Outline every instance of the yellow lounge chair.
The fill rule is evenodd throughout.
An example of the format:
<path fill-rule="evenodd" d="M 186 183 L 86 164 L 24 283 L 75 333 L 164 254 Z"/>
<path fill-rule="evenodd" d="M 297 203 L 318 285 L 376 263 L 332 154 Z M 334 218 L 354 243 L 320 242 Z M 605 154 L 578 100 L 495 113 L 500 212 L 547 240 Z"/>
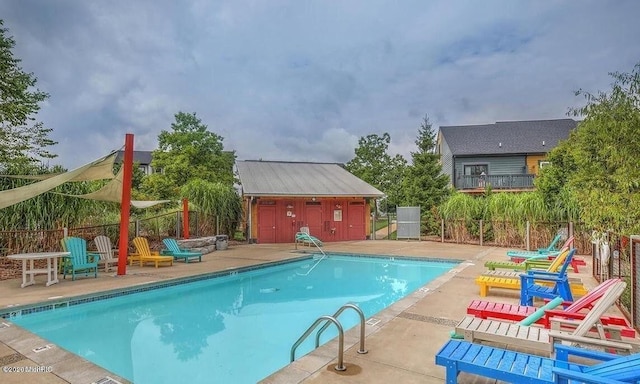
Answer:
<path fill-rule="evenodd" d="M 146 263 L 154 263 L 156 268 L 158 268 L 160 263 L 164 264 L 173 265 L 174 256 L 161 256 L 157 251 L 153 253 L 150 249 L 147 239 L 143 237 L 137 237 L 133 239 L 133 242 L 137 252 L 136 254 L 131 254 L 128 258 L 131 266 L 134 262 L 139 262 L 140 266 L 142 266 Z"/>
<path fill-rule="evenodd" d="M 480 297 L 487 297 L 490 288 L 500 288 L 516 290 L 520 290 L 520 279 L 518 278 L 507 277 L 507 278 L 488 276 L 479 276 L 475 281 L 480 287 Z M 581 282 L 572 281 L 570 284 L 571 293 L 575 296 L 584 296 L 588 291 Z"/>

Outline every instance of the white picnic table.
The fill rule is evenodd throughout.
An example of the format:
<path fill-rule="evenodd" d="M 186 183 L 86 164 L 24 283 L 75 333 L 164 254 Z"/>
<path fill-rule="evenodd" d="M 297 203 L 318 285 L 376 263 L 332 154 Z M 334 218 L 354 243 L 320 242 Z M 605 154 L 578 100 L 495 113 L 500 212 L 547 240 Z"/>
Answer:
<path fill-rule="evenodd" d="M 7 258 L 14 260 L 22 260 L 22 288 L 35 284 L 34 276 L 37 274 L 47 274 L 47 280 L 46 287 L 59 282 L 57 275 L 58 273 L 58 258 L 69 256 L 70 252 L 55 251 L 57 252 L 41 252 L 16 254 L 7 256 Z M 46 268 L 34 268 L 34 260 L 43 260 L 47 259 L 47 264 Z M 27 280 L 27 276 L 29 276 L 29 280 Z"/>

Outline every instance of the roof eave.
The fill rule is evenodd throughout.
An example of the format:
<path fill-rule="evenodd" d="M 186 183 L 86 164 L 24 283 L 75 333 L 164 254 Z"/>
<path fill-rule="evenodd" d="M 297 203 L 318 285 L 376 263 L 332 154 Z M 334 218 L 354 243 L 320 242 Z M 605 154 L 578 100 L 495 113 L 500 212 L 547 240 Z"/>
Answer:
<path fill-rule="evenodd" d="M 368 198 L 379 198 L 384 196 L 384 194 L 293 194 L 285 193 L 287 194 L 269 193 L 252 193 L 244 192 L 243 195 L 249 197 L 276 197 L 299 198 L 324 197 L 340 197 L 344 198 L 353 197 L 359 198 L 363 197 Z"/>

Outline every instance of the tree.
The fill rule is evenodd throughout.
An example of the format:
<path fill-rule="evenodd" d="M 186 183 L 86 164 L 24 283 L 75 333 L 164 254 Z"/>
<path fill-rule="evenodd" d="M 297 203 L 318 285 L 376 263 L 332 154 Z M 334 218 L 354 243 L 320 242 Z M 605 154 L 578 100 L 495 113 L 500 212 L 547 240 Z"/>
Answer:
<path fill-rule="evenodd" d="M 406 165 L 406 161 L 400 154 L 392 157 L 387 153 L 389 144 L 391 140 L 389 133 L 384 133 L 381 137 L 376 134 L 371 134 L 365 137 L 359 138 L 359 145 L 355 150 L 355 157 L 346 164 L 346 168 L 353 174 L 383 192 L 387 195 L 383 203 L 383 210 L 395 210 L 395 206 L 400 203 L 402 195 L 401 191 L 404 172 Z"/>
<path fill-rule="evenodd" d="M 585 96 L 586 105 L 580 108 L 570 109 L 571 115 L 584 117 L 567 141 L 552 150 L 550 155 L 551 163 L 550 169 L 545 168 L 537 185 L 541 186 L 541 193 L 552 199 L 551 193 L 563 193 L 563 184 L 567 186 L 568 201 L 576 204 L 579 210 L 581 219 L 589 226 L 598 230 L 611 230 L 625 234 L 637 233 L 640 228 L 640 153 L 640 62 L 631 73 L 610 73 L 614 80 L 611 91 L 594 94 L 580 90 L 575 94 Z"/>
<path fill-rule="evenodd" d="M 48 138 L 48 134 L 53 130 L 44 127 L 42 122 L 35 122 L 35 115 L 40 109 L 39 103 L 43 102 L 50 96 L 46 93 L 34 88 L 37 80 L 33 73 L 25 73 L 20 66 L 21 60 L 14 57 L 12 51 L 15 46 L 14 38 L 7 35 L 8 29 L 2 27 L 4 23 L 0 19 L 0 166 L 6 167 L 7 163 L 34 162 L 42 158 L 53 158 L 57 156 L 50 153 L 45 148 L 57 143 Z"/>
<path fill-rule="evenodd" d="M 433 210 L 437 207 L 446 199 L 450 192 L 448 187 L 449 181 L 447 176 L 442 173 L 442 168 L 439 162 L 439 156 L 436 152 L 436 135 L 429 120 L 428 116 L 425 116 L 421 125 L 418 131 L 418 137 L 415 143 L 418 149 L 416 152 L 411 152 L 412 160 L 412 164 L 406 170 L 403 181 L 403 186 L 404 196 L 403 203 L 410 206 L 420 206 L 422 215 L 428 224 L 428 231 L 434 224 L 434 219 Z"/>
<path fill-rule="evenodd" d="M 175 198 L 179 196 L 181 187 L 185 185 L 190 181 L 196 179 L 212 182 L 217 182 L 230 186 L 234 184 L 233 166 L 235 159 L 235 152 L 225 152 L 222 144 L 223 138 L 216 134 L 207 130 L 207 126 L 202 123 L 195 113 L 178 112 L 175 116 L 176 121 L 171 125 L 172 131 L 161 131 L 158 138 L 160 148 L 152 153 L 152 168 L 161 171 L 151 175 L 144 180 L 142 190 L 162 198 Z"/>

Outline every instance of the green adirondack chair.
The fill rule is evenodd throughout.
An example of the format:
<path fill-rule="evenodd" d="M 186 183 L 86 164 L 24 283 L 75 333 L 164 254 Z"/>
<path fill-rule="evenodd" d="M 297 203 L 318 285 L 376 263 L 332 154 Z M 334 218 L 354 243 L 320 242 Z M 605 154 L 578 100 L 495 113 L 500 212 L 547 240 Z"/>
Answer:
<path fill-rule="evenodd" d="M 95 253 L 91 253 L 87 252 L 87 243 L 85 239 L 74 237 L 67 237 L 63 239 L 65 251 L 70 252 L 70 256 L 66 258 L 63 268 L 63 278 L 66 278 L 67 273 L 72 276 L 72 280 L 75 280 L 76 275 L 84 273 L 83 274 L 88 277 L 91 272 L 97 278 L 99 255 Z"/>

